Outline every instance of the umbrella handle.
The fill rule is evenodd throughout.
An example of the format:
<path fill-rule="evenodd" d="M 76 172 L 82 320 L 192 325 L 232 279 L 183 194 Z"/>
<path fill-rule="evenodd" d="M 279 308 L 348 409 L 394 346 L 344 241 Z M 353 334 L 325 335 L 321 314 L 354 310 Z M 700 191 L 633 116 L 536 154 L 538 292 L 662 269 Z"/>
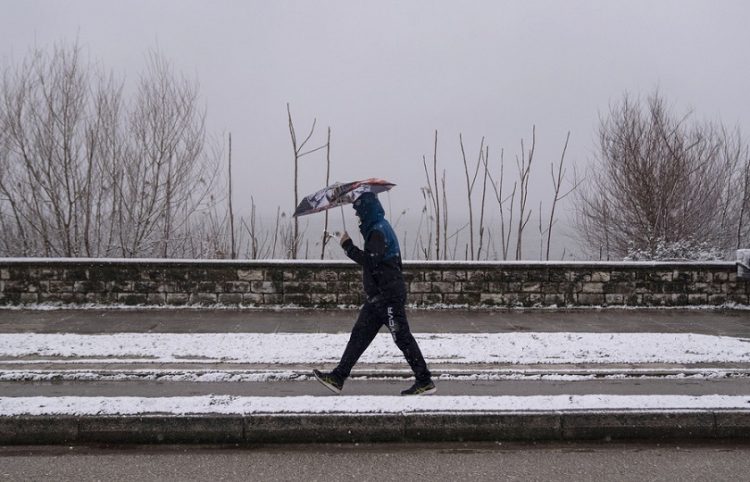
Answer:
<path fill-rule="evenodd" d="M 341 212 L 342 222 L 344 231 L 347 231 L 346 228 L 345 218 L 343 209 L 343 205 L 340 206 Z"/>

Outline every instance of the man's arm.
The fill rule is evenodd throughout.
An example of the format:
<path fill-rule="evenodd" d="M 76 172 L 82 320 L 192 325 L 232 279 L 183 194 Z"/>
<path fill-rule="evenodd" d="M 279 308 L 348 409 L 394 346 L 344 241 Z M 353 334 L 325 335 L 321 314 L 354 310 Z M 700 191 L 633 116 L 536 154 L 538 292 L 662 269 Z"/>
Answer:
<path fill-rule="evenodd" d="M 374 271 L 381 263 L 385 254 L 386 249 L 384 236 L 380 231 L 374 230 L 366 242 L 364 251 L 358 248 L 348 236 L 342 242 L 342 246 L 347 256 L 361 266 L 365 266 Z"/>

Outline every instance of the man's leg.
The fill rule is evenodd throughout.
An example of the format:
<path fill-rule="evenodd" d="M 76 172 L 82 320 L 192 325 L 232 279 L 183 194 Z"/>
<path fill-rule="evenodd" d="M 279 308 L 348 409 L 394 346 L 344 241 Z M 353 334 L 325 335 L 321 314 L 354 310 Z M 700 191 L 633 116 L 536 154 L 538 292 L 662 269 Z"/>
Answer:
<path fill-rule="evenodd" d="M 383 323 L 378 319 L 371 303 L 365 303 L 360 310 L 358 318 L 353 328 L 347 345 L 338 366 L 334 369 L 332 373 L 344 380 L 350 375 L 351 370 L 362 354 L 374 339 Z"/>
<path fill-rule="evenodd" d="M 418 382 L 427 382 L 431 380 L 431 374 L 427 367 L 425 360 L 417 343 L 410 330 L 405 311 L 405 300 L 397 300 L 384 303 L 381 309 L 385 316 L 386 325 L 391 333 L 396 344 L 402 352 L 413 371 Z"/>

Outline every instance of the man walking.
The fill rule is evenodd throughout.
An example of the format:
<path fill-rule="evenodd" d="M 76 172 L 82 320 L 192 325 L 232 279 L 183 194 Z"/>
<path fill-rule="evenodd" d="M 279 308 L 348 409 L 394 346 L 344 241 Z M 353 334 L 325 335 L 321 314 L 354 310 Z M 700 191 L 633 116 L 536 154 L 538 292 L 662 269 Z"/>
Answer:
<path fill-rule="evenodd" d="M 410 330 L 405 312 L 406 288 L 402 273 L 402 265 L 399 244 L 393 229 L 384 216 L 384 211 L 376 195 L 372 193 L 364 193 L 353 204 L 359 223 L 359 228 L 365 242 L 364 251 L 356 247 L 345 231 L 341 238 L 341 245 L 347 256 L 363 268 L 363 283 L 367 300 L 362 307 L 338 366 L 330 374 L 312 370 L 318 381 L 337 394 L 341 392 L 344 382 L 361 355 L 372 342 L 382 325 L 386 326 L 415 374 L 416 382 L 409 388 L 402 391 L 401 395 L 427 395 L 437 392 L 419 347 Z"/>

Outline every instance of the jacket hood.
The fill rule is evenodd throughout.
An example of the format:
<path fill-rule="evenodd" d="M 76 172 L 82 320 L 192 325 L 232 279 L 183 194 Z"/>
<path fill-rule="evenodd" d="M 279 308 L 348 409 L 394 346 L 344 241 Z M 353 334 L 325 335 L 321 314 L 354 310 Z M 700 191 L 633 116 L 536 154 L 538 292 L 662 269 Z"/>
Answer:
<path fill-rule="evenodd" d="M 366 241 L 372 229 L 376 224 L 384 219 L 384 210 L 376 195 L 368 192 L 361 195 L 354 203 L 354 209 L 360 221 L 359 228 L 361 233 Z"/>

